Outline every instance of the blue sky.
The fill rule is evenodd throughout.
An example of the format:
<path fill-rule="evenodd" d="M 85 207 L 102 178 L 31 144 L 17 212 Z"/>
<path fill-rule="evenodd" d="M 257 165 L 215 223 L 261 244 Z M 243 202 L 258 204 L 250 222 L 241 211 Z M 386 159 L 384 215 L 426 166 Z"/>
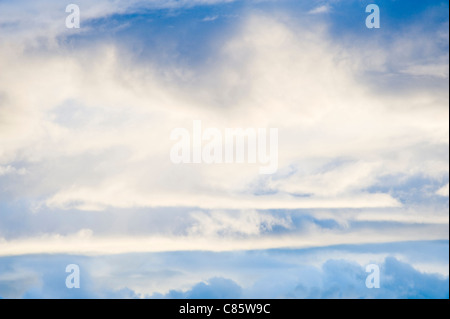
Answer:
<path fill-rule="evenodd" d="M 448 298 L 449 151 L 448 94 L 448 1 L 280 1 L 168 0 L 75 2 L 81 10 L 81 29 L 67 29 L 65 3 L 47 0 L 0 1 L 0 298 Z M 220 130 L 232 127 L 279 128 L 278 169 L 274 175 L 260 175 L 256 164 L 175 165 L 169 160 L 173 128 L 191 128 L 194 119 Z M 81 289 L 65 288 L 65 265 L 80 264 Z M 365 7 L 372 2 L 380 6 L 381 29 L 367 29 Z M 380 265 L 381 288 L 368 290 L 365 285 L 367 264 Z"/>

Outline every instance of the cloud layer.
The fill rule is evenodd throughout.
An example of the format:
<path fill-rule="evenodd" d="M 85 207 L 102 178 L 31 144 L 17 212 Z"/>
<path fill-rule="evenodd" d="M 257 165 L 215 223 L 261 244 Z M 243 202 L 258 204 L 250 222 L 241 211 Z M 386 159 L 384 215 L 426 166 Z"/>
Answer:
<path fill-rule="evenodd" d="M 86 257 L 73 255 L 33 255 L 13 257 L 1 257 L 0 296 L 6 298 L 228 298 L 448 298 L 448 241 L 415 242 L 413 248 L 409 243 L 337 246 L 322 248 L 295 250 L 267 250 L 214 253 L 210 252 L 177 252 Z M 80 289 L 68 289 L 64 287 L 66 275 L 65 268 L 70 262 L 80 266 Z M 380 288 L 367 288 L 365 284 L 368 274 L 365 267 L 369 264 L 377 264 L 380 269 Z"/>

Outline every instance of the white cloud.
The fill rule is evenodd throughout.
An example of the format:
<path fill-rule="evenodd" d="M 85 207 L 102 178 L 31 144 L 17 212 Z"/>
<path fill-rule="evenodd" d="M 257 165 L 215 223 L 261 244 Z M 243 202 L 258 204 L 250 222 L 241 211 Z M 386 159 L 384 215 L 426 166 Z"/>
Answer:
<path fill-rule="evenodd" d="M 317 197 L 307 198 L 288 195 L 242 195 L 235 193 L 229 193 L 225 195 L 205 191 L 201 195 L 182 191 L 178 192 L 174 191 L 168 193 L 155 190 L 150 194 L 140 191 L 135 188 L 130 189 L 131 184 L 107 183 L 93 187 L 73 188 L 59 192 L 45 201 L 49 207 L 63 209 L 100 210 L 112 207 L 128 208 L 133 207 L 197 207 L 207 209 L 287 209 L 322 208 L 352 208 L 375 207 L 400 207 L 400 203 L 387 194 L 372 194 L 364 193 L 335 197 Z"/>
<path fill-rule="evenodd" d="M 26 174 L 26 170 L 24 168 L 18 169 L 9 165 L 5 167 L 1 166 L 0 167 L 0 176 L 10 174 L 15 174 L 22 175 Z"/>
<path fill-rule="evenodd" d="M 188 230 L 188 234 L 195 236 L 201 235 L 208 236 L 224 236 L 237 234 L 240 235 L 258 235 L 266 231 L 272 230 L 273 226 L 280 226 L 286 228 L 292 227 L 292 221 L 286 218 L 277 217 L 271 214 L 264 213 L 253 211 L 245 211 L 240 214 L 214 211 L 208 214 L 203 212 L 195 212 L 191 214 L 195 221 L 193 225 Z"/>
<path fill-rule="evenodd" d="M 202 21 L 206 22 L 215 21 L 217 19 L 218 19 L 219 16 L 215 15 L 217 16 L 209 16 L 205 17 Z"/>
<path fill-rule="evenodd" d="M 448 63 L 446 64 L 433 64 L 419 65 L 415 65 L 411 66 L 406 69 L 402 70 L 402 73 L 408 74 L 416 76 L 432 76 L 447 79 L 449 78 L 449 67 Z"/>
<path fill-rule="evenodd" d="M 23 176 L 25 183 L 11 184 L 8 189 L 16 195 L 41 199 L 51 209 L 106 210 L 110 208 L 161 207 L 192 207 L 215 210 L 400 207 L 400 202 L 389 193 L 368 193 L 367 189 L 385 175 L 409 177 L 419 175 L 441 178 L 448 173 L 448 160 L 441 150 L 448 147 L 448 98 L 446 92 L 421 90 L 386 94 L 374 91 L 358 78 L 373 54 L 372 48 L 355 52 L 332 42 L 323 28 L 296 27 L 267 16 L 253 15 L 223 40 L 222 45 L 214 54 L 214 62 L 200 67 L 170 64 L 156 66 L 154 61 L 133 61 L 133 54 L 116 44 L 94 44 L 72 52 L 50 51 L 43 54 L 25 50 L 21 41 L 3 37 L 0 55 L 0 145 L 0 167 L 4 172 L 20 163 L 33 178 Z M 280 174 L 266 178 L 258 176 L 258 165 L 175 165 L 170 162 L 170 131 L 177 127 L 191 128 L 193 119 L 202 119 L 205 125 L 222 129 L 229 127 L 279 127 Z M 271 248 L 295 245 L 318 245 L 361 241 L 362 236 L 330 234 L 328 238 L 316 233 L 312 238 L 271 238 L 229 243 L 199 239 L 187 244 L 187 238 L 91 238 L 80 244 L 78 237 L 59 238 L 47 237 L 3 243 L 2 254 L 56 252 L 115 253 L 131 249 L 144 250 L 210 249 L 214 250 Z M 262 225 L 286 225 L 279 219 L 253 213 L 241 219 L 219 214 L 207 217 L 190 231 L 201 234 L 228 232 L 255 235 Z M 366 241 L 417 239 L 410 233 L 382 234 L 374 232 Z M 419 237 L 426 239 L 447 238 L 448 234 L 441 232 L 423 232 Z M 375 216 L 367 214 L 353 219 L 393 220 L 388 214 Z M 272 195 L 254 195 L 260 188 L 269 190 Z M 400 211 L 394 217 L 403 221 L 410 216 Z M 348 58 L 358 53 L 360 64 Z M 383 58 L 390 54 L 379 48 Z M 446 223 L 440 216 L 432 220 Z M 374 64 L 383 66 L 385 59 Z M 296 197 L 300 193 L 310 197 Z"/>
<path fill-rule="evenodd" d="M 331 9 L 329 5 L 321 5 L 323 6 L 319 6 L 313 9 L 308 12 L 310 14 L 315 14 L 328 13 L 330 10 Z"/>
<path fill-rule="evenodd" d="M 376 156 L 380 149 L 409 145 L 439 132 L 439 123 L 433 122 L 433 130 L 423 127 L 421 136 L 413 137 L 408 133 L 412 124 L 422 126 L 427 114 L 422 114 L 420 123 L 411 114 L 407 120 L 392 112 L 375 112 L 384 101 L 366 103 L 374 98 L 365 95 L 345 67 L 335 63 L 321 41 L 305 31 L 300 38 L 285 26 L 268 18 L 252 17 L 241 32 L 224 44 L 222 62 L 193 83 L 202 90 L 201 95 L 192 94 L 189 87 L 180 86 L 175 74 L 171 75 L 173 82 L 161 82 L 151 66 L 127 66 L 122 62 L 128 57 L 120 55 L 114 47 L 108 46 L 69 56 L 31 57 L 14 53 L 15 47 L 3 52 L 4 69 L 14 68 L 15 73 L 6 73 L 0 78 L 8 99 L 17 108 L 7 109 L 11 132 L 3 136 L 8 146 L 3 152 L 3 161 L 12 162 L 20 151 L 22 159 L 44 164 L 51 159 L 58 161 L 97 153 L 101 162 L 73 164 L 87 171 L 57 173 L 57 166 L 50 177 L 58 190 L 45 202 L 52 207 L 75 207 L 81 209 L 98 209 L 109 206 L 125 207 L 144 206 L 195 206 L 207 208 L 241 208 L 258 209 L 277 208 L 398 206 L 397 202 L 385 194 L 365 194 L 360 192 L 375 180 L 364 167 L 370 165 L 384 166 L 382 160 L 375 164 L 360 162 L 361 171 L 355 166 L 339 172 L 329 172 L 327 176 L 302 176 L 303 187 L 293 179 L 280 180 L 272 185 L 280 192 L 310 192 L 314 196 L 309 199 L 292 198 L 288 195 L 254 197 L 242 194 L 250 184 L 259 178 L 255 167 L 243 165 L 221 166 L 174 166 L 168 160 L 171 144 L 168 138 L 173 127 L 190 127 L 193 118 L 207 118 L 205 125 L 221 127 L 224 115 L 228 113 L 226 127 L 280 127 L 280 158 L 282 165 L 287 166 L 301 158 L 346 156 L 353 157 Z M 68 113 L 69 122 L 61 123 L 54 114 L 69 99 L 79 106 L 77 115 Z M 230 102 L 222 93 L 242 87 L 243 95 Z M 392 118 L 393 128 L 378 126 L 385 117 Z M 232 202 L 216 194 L 234 193 L 236 199 Z M 393 134 L 401 136 L 396 144 L 390 143 Z M 329 70 L 334 70 L 334 81 L 329 79 Z M 216 101 L 227 104 L 221 111 Z M 48 191 L 45 184 L 39 184 L 41 191 Z M 317 59 L 321 62 L 312 67 L 311 61 Z M 64 87 L 55 94 L 52 87 Z M 114 150 L 115 156 L 105 155 Z M 24 89 L 28 92 L 25 97 L 21 93 Z M 310 84 L 321 83 L 320 88 Z M 320 127 L 320 134 L 314 133 Z"/>
<path fill-rule="evenodd" d="M 436 194 L 441 196 L 448 197 L 449 195 L 449 184 L 446 185 L 442 187 L 438 190 L 437 189 Z"/>
<path fill-rule="evenodd" d="M 76 234 L 65 236 L 56 234 L 30 238 L 7 240 L 0 238 L 0 256 L 8 256 L 47 253 L 60 253 L 93 255 L 116 254 L 136 252 L 189 251 L 201 250 L 208 251 L 263 250 L 261 249 L 319 247 L 344 244 L 354 244 L 396 242 L 412 240 L 440 240 L 448 237 L 448 225 L 430 225 L 421 226 L 419 233 L 417 226 L 413 225 L 386 231 L 371 229 L 336 231 L 320 229 L 313 227 L 300 234 L 292 235 L 264 236 L 249 236 L 245 239 L 241 236 L 221 237 L 208 235 L 170 236 L 93 236 L 91 232 L 81 231 Z"/>

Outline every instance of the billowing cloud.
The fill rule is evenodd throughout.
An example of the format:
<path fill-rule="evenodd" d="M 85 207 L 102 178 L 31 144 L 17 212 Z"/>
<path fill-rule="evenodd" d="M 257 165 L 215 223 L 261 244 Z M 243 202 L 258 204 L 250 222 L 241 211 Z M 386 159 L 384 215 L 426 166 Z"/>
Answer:
<path fill-rule="evenodd" d="M 223 278 L 210 278 L 206 283 L 202 282 L 197 284 L 189 290 L 185 292 L 173 290 L 165 295 L 156 294 L 151 297 L 153 298 L 188 299 L 236 299 L 241 297 L 242 293 L 241 290 L 243 289 L 237 284 L 231 280 Z"/>
<path fill-rule="evenodd" d="M 124 64 L 132 57 L 113 46 L 94 48 L 95 65 L 85 60 L 86 52 L 49 56 L 29 56 L 10 46 L 2 55 L 3 70 L 14 69 L 14 73 L 3 73 L 2 87 L 10 106 L 1 108 L 9 128 L 2 136 L 5 146 L 1 160 L 7 164 L 20 160 L 25 166 L 32 165 L 34 173 L 49 181 L 45 184 L 27 183 L 30 192 L 38 192 L 46 197 L 46 205 L 57 208 L 104 209 L 109 206 L 123 207 L 194 206 L 206 208 L 234 208 L 265 209 L 286 208 L 399 206 L 398 202 L 386 193 L 369 193 L 365 190 L 384 175 L 400 174 L 406 171 L 437 176 L 447 174 L 446 159 L 435 155 L 442 143 L 447 143 L 448 123 L 443 119 L 449 111 L 437 101 L 435 94 L 419 93 L 421 106 L 410 108 L 401 105 L 417 104 L 418 95 L 391 98 L 366 92 L 348 69 L 346 60 L 336 63 L 336 59 L 345 59 L 345 54 L 336 54 L 326 35 L 303 31 L 300 36 L 288 26 L 271 18 L 252 16 L 237 33 L 227 39 L 216 54 L 219 59 L 210 70 L 182 70 L 183 74 L 198 74 L 184 79 L 179 77 L 173 65 L 166 66 L 171 82 L 161 81 L 151 64 Z M 257 165 L 224 165 L 176 166 L 167 159 L 173 142 L 169 140 L 170 130 L 176 127 L 192 128 L 192 120 L 206 118 L 206 125 L 223 129 L 227 127 L 278 127 L 280 131 L 279 159 L 281 167 L 289 176 L 264 179 L 257 174 Z M 279 195 L 253 197 L 246 194 L 254 183 L 261 183 Z M 421 152 L 424 142 L 431 152 L 425 159 Z M 308 194 L 311 198 L 291 198 L 292 194 Z M 63 86 L 63 90 L 53 93 L 53 88 Z M 223 194 L 233 193 L 233 201 Z M 192 86 L 201 88 L 192 93 Z M 322 83 L 315 88 L 310 83 Z M 296 171 L 286 171 L 294 165 Z"/>
<path fill-rule="evenodd" d="M 199 298 L 380 298 L 448 298 L 448 273 L 437 273 L 433 271 L 423 271 L 416 266 L 417 260 L 413 262 L 405 260 L 405 255 L 398 255 L 398 247 L 410 257 L 418 253 L 417 247 L 425 247 L 429 249 L 428 253 L 419 253 L 421 259 L 432 258 L 436 262 L 434 253 L 448 249 L 448 243 L 442 244 L 430 242 L 417 244 L 413 247 L 408 243 L 404 243 L 399 246 L 387 245 L 376 247 L 363 247 L 363 251 L 370 254 L 361 259 L 357 246 L 348 246 L 344 248 L 327 248 L 329 256 L 325 257 L 320 250 L 266 251 L 241 252 L 237 254 L 196 252 L 192 253 L 134 254 L 130 263 L 130 255 L 118 255 L 107 257 L 85 257 L 65 255 L 46 256 L 42 255 L 2 258 L 0 296 L 8 298 Z M 67 263 L 77 263 L 80 268 L 80 289 L 68 289 L 63 286 L 68 274 L 64 271 Z M 366 288 L 366 279 L 369 274 L 366 270 L 368 264 L 378 265 L 380 270 L 380 288 Z M 445 261 L 444 256 L 439 261 L 444 267 Z M 396 257 L 390 255 L 397 250 Z M 347 254 L 353 250 L 356 255 Z M 212 272 L 211 265 L 215 267 Z"/>

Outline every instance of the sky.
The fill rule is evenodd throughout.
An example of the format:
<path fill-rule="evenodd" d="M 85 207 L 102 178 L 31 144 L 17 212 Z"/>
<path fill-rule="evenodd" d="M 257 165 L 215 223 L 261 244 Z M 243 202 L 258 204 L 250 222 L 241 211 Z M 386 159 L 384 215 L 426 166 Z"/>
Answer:
<path fill-rule="evenodd" d="M 449 298 L 449 1 L 363 0 L 200 0 L 100 1 L 0 0 L 0 298 Z M 258 163 L 173 164 L 170 157 L 172 147 L 171 132 L 178 127 L 192 132 L 195 121 L 224 133 L 227 128 L 277 128 L 277 169 L 273 174 L 260 174 Z M 66 6 L 72 2 L 80 8 L 80 28 L 66 28 Z M 366 5 L 376 3 L 380 10 L 380 28 L 366 28 Z M 80 268 L 80 288 L 66 288 L 66 267 L 74 263 Z M 380 268 L 380 288 L 366 288 L 366 266 L 374 264 Z"/>

